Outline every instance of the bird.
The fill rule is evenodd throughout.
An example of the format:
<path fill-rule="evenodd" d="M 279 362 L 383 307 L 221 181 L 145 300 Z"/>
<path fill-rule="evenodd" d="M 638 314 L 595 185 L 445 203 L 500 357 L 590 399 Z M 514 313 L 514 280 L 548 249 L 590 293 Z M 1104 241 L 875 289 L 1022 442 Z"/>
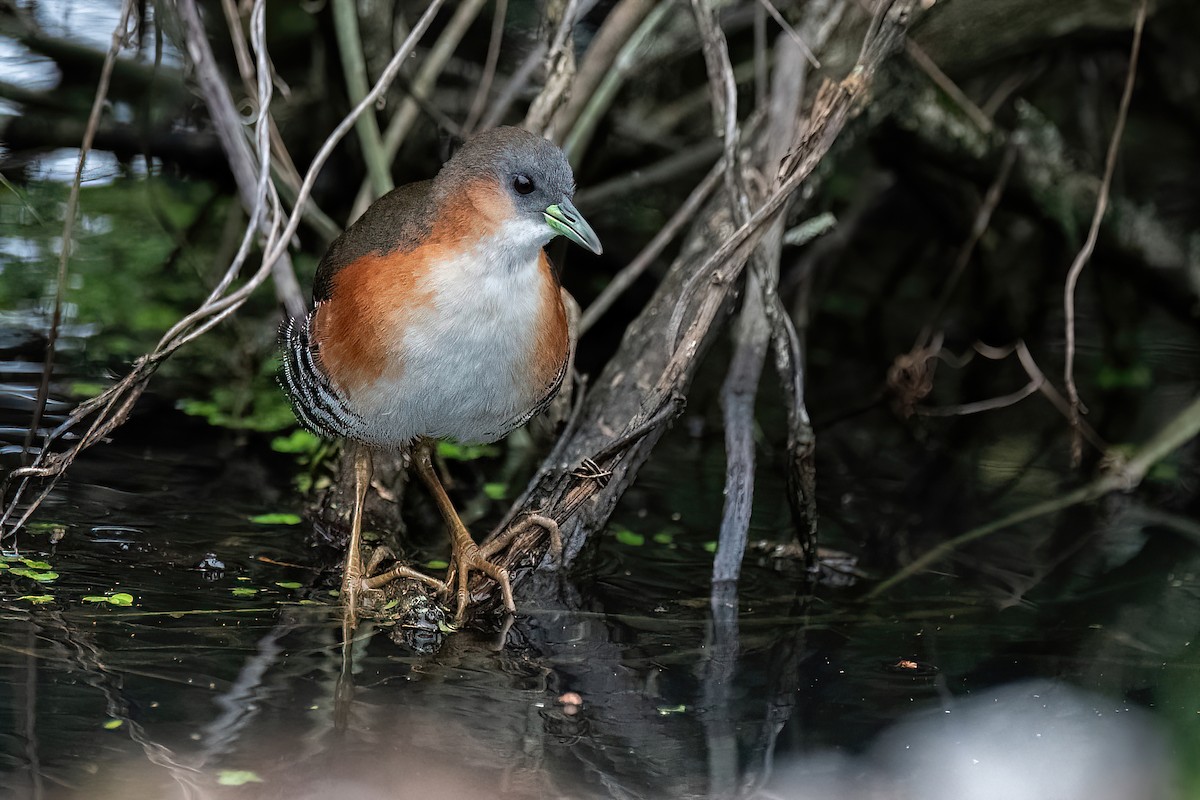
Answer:
<path fill-rule="evenodd" d="M 300 423 L 321 437 L 345 439 L 353 448 L 355 498 L 341 587 L 344 628 L 354 630 L 362 592 L 396 578 L 412 578 L 447 593 L 452 575 L 457 581 L 455 625 L 462 626 L 469 606 L 468 572 L 482 572 L 497 582 L 507 612 L 516 613 L 508 572 L 488 559 L 496 547 L 480 550 L 458 515 L 433 466 L 431 454 L 439 439 L 473 444 L 495 442 L 543 411 L 560 389 L 569 367 L 573 345 L 562 288 L 543 247 L 558 234 L 598 255 L 604 250 L 595 232 L 573 204 L 576 181 L 564 153 L 554 143 L 518 127 L 496 127 L 469 138 L 432 179 L 400 186 L 379 198 L 329 246 L 315 273 L 312 311 L 287 321 L 282 328 L 280 382 Z M 430 492 L 450 533 L 452 553 L 444 582 L 401 564 L 379 576 L 366 575 L 361 553 L 363 504 L 371 477 L 371 449 L 411 449 L 413 465 Z"/>

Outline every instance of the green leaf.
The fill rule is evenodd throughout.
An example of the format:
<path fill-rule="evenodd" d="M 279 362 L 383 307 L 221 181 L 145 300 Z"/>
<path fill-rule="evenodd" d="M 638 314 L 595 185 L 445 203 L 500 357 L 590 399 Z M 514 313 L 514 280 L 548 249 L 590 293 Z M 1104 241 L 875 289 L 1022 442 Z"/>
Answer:
<path fill-rule="evenodd" d="M 226 786 L 241 786 L 250 783 L 262 783 L 262 780 L 255 772 L 247 770 L 220 770 L 217 781 L 219 785 Z"/>
<path fill-rule="evenodd" d="M 615 530 L 615 538 L 619 543 L 630 546 L 642 546 L 645 542 L 645 537 L 641 534 L 622 528 Z"/>
<path fill-rule="evenodd" d="M 280 588 L 293 590 L 302 588 L 302 583 L 291 581 L 278 581 L 274 584 Z"/>
<path fill-rule="evenodd" d="M 132 606 L 134 601 L 134 597 L 128 593 L 121 592 L 112 594 L 108 598 L 109 603 L 116 606 Z"/>
<path fill-rule="evenodd" d="M 30 602 L 36 605 L 39 604 L 47 604 L 54 601 L 54 597 L 51 595 L 25 595 L 18 598 L 18 600 L 22 600 Z"/>
<path fill-rule="evenodd" d="M 110 719 L 104 722 L 102 727 L 106 730 L 115 730 L 120 728 L 123 724 L 123 720 L 119 719 Z"/>
<path fill-rule="evenodd" d="M 307 430 L 298 428 L 286 436 L 275 437 L 271 442 L 271 449 L 280 453 L 303 454 L 314 453 L 321 445 L 321 439 Z"/>
<path fill-rule="evenodd" d="M 488 498 L 494 500 L 502 500 L 506 497 L 508 490 L 508 484 L 503 482 L 497 482 L 495 483 L 485 483 L 483 487 L 483 491 Z"/>
<path fill-rule="evenodd" d="M 711 553 L 715 553 L 717 549 L 717 541 L 710 541 L 703 544 L 703 548 L 706 552 Z"/>
<path fill-rule="evenodd" d="M 45 583 L 55 581 L 59 576 L 58 572 L 51 571 L 39 571 L 27 568 L 11 568 L 11 574 L 29 578 L 36 581 Z"/>
<path fill-rule="evenodd" d="M 22 558 L 21 562 L 31 569 L 36 570 L 48 570 L 52 569 L 52 565 L 48 562 L 26 558 Z"/>
<path fill-rule="evenodd" d="M 105 596 L 88 595 L 81 598 L 81 601 L 87 603 L 104 603 L 108 602 L 109 598 Z"/>
<path fill-rule="evenodd" d="M 256 524 L 269 525 L 295 525 L 300 524 L 302 520 L 300 516 L 293 513 L 279 512 L 281 513 L 268 513 L 250 517 L 250 521 Z"/>
<path fill-rule="evenodd" d="M 77 381 L 70 384 L 68 392 L 77 397 L 91 398 L 99 395 L 107 389 L 108 385 L 100 383 L 81 381 Z"/>
<path fill-rule="evenodd" d="M 687 712 L 687 706 L 683 704 L 672 706 L 661 706 L 657 708 L 657 711 L 660 715 L 665 716 Z"/>
<path fill-rule="evenodd" d="M 425 563 L 425 567 L 432 570 L 439 570 L 448 568 L 449 564 L 447 561 L 439 559 L 434 559 Z"/>
<path fill-rule="evenodd" d="M 656 544 L 667 545 L 671 544 L 673 541 L 673 534 L 668 532 L 660 532 L 653 535 L 652 539 Z"/>
<path fill-rule="evenodd" d="M 230 590 L 235 597 L 255 597 L 260 590 L 258 588 L 244 587 L 235 587 Z"/>
<path fill-rule="evenodd" d="M 445 459 L 464 461 L 472 461 L 482 457 L 496 456 L 500 452 L 499 448 L 493 445 L 467 445 L 445 441 L 438 441 L 438 455 Z"/>

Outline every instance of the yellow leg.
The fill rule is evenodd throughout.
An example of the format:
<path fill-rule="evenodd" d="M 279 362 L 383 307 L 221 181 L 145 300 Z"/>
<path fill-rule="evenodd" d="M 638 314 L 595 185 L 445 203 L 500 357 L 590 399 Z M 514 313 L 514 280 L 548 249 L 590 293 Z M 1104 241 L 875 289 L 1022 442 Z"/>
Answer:
<path fill-rule="evenodd" d="M 363 586 L 364 571 L 361 553 L 362 541 L 362 524 L 366 494 L 371 480 L 372 466 L 369 448 L 360 443 L 351 443 L 354 450 L 353 462 L 355 485 L 355 499 L 352 514 L 350 539 L 348 544 L 341 588 L 341 595 L 343 603 L 343 634 L 346 641 L 357 626 L 359 611 L 359 599 Z"/>
<path fill-rule="evenodd" d="M 432 462 L 433 441 L 426 439 L 419 442 L 414 454 L 415 463 L 419 475 L 428 488 L 450 532 L 452 551 L 450 572 L 457 576 L 457 604 L 455 624 L 460 625 L 464 622 L 469 602 L 468 579 L 470 570 L 483 572 L 496 581 L 500 588 L 505 608 L 512 614 L 516 611 L 508 571 L 492 563 L 485 558 L 460 519 L 437 475 Z"/>

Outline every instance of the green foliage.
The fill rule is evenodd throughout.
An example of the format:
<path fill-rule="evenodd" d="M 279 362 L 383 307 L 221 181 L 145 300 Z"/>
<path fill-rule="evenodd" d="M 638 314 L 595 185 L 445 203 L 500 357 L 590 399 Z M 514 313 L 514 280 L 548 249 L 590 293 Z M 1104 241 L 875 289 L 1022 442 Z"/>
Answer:
<path fill-rule="evenodd" d="M 494 457 L 500 453 L 500 449 L 494 445 L 468 445 L 445 441 L 438 441 L 437 454 L 444 459 L 463 461 L 471 461 L 486 457 Z"/>
<path fill-rule="evenodd" d="M 644 545 L 646 539 L 643 535 L 622 527 L 618 527 L 614 529 L 614 537 L 620 543 L 629 546 L 639 547 Z"/>
<path fill-rule="evenodd" d="M 291 454 L 302 454 L 313 455 L 320 449 L 323 443 L 321 439 L 314 434 L 302 428 L 297 428 L 287 435 L 275 437 L 271 443 L 271 449 L 277 452 Z"/>
<path fill-rule="evenodd" d="M 104 730 L 116 730 L 123 726 L 123 720 L 113 718 L 105 721 L 102 726 Z"/>
<path fill-rule="evenodd" d="M 215 386 L 207 399 L 184 399 L 179 402 L 179 408 L 189 415 L 202 417 L 211 425 L 230 429 L 272 432 L 283 430 L 295 424 L 295 417 L 285 397 L 274 383 L 260 380 L 248 385 Z"/>
<path fill-rule="evenodd" d="M 261 591 L 257 588 L 249 587 L 235 587 L 230 590 L 234 597 L 254 597 Z"/>
<path fill-rule="evenodd" d="M 499 501 L 506 498 L 508 491 L 508 484 L 503 482 L 496 482 L 492 483 L 485 483 L 483 487 L 484 494 L 490 499 Z"/>
<path fill-rule="evenodd" d="M 128 593 L 120 592 L 110 594 L 103 596 L 89 595 L 81 598 L 82 602 L 89 603 L 104 603 L 116 606 L 128 607 L 134 605 L 134 599 L 132 595 Z"/>
<path fill-rule="evenodd" d="M 296 525 L 300 524 L 302 520 L 300 516 L 294 513 L 280 512 L 274 513 L 267 513 L 251 517 L 250 521 L 256 524 L 269 525 Z"/>
<path fill-rule="evenodd" d="M 302 588 L 302 583 L 291 581 L 278 581 L 274 584 L 280 588 L 293 590 Z"/>
<path fill-rule="evenodd" d="M 51 583 L 58 580 L 60 574 L 54 571 L 47 561 L 39 561 L 35 559 L 27 558 L 22 555 L 4 555 L 0 561 L 0 570 L 7 570 L 9 575 L 14 575 L 42 583 Z M 23 566 L 12 566 L 17 563 Z"/>

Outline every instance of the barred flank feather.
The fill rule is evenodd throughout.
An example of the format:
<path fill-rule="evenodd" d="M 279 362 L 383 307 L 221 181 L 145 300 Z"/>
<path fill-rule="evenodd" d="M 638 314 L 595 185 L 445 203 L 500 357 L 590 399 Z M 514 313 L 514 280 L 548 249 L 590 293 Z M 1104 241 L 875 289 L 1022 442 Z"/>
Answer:
<path fill-rule="evenodd" d="M 347 407 L 345 401 L 329 380 L 314 358 L 314 347 L 311 337 L 311 328 L 315 314 L 315 310 L 302 319 L 293 318 L 286 321 L 281 330 L 282 368 L 278 377 L 280 384 L 289 398 L 297 418 L 306 428 L 323 437 L 332 438 L 343 436 L 354 438 L 362 429 L 362 420 Z"/>

